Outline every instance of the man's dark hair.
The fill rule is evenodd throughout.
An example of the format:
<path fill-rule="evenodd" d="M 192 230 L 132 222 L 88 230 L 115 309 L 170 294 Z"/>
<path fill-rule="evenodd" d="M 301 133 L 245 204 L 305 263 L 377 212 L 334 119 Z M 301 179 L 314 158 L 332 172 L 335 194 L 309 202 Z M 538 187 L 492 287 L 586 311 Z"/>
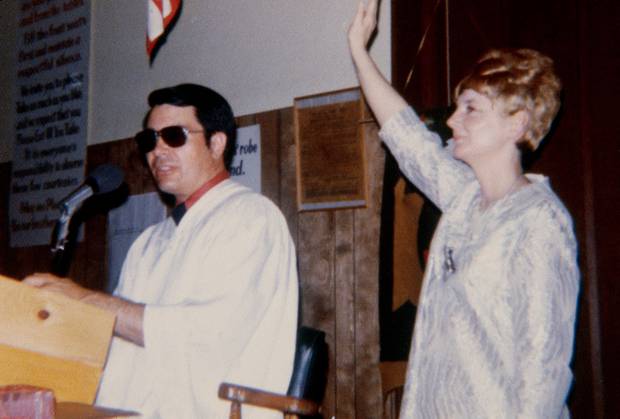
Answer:
<path fill-rule="evenodd" d="M 152 91 L 148 97 L 148 103 L 151 108 L 156 106 L 165 104 L 182 107 L 187 106 L 192 106 L 195 108 L 196 118 L 202 126 L 205 131 L 205 137 L 207 140 L 207 146 L 210 146 L 210 140 L 212 135 L 217 132 L 222 132 L 226 135 L 227 139 L 226 147 L 224 153 L 224 161 L 226 168 L 229 168 L 234 153 L 236 140 L 236 126 L 234 116 L 231 107 L 224 97 L 212 89 L 200 85 L 187 83 L 159 89 Z"/>

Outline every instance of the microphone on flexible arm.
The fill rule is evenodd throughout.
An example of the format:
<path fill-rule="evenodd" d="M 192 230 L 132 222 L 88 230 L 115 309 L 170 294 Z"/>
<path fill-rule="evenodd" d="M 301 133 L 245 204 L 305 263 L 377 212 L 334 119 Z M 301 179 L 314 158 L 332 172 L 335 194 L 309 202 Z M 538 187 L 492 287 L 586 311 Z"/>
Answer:
<path fill-rule="evenodd" d="M 120 187 L 124 179 L 123 171 L 117 166 L 110 164 L 103 164 L 94 169 L 80 186 L 60 201 L 58 205 L 61 214 L 55 225 L 52 237 L 52 250 L 55 260 L 54 262 L 56 274 L 63 269 L 60 265 L 62 258 L 62 253 L 67 245 L 70 221 L 72 216 L 82 205 L 87 199 L 95 195 L 104 194 L 115 190 Z"/>
<path fill-rule="evenodd" d="M 111 192 L 119 187 L 123 181 L 124 175 L 121 169 L 114 165 L 110 164 L 104 164 L 95 168 L 86 179 L 82 185 L 73 191 L 67 196 L 59 202 L 58 206 L 61 212 L 66 212 L 73 213 L 79 208 L 84 201 L 94 195 Z"/>

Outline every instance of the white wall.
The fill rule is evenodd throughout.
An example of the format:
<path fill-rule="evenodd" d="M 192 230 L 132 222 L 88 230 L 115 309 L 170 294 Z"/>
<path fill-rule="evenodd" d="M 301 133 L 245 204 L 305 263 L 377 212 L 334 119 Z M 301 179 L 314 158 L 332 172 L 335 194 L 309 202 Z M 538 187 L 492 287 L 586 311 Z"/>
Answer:
<path fill-rule="evenodd" d="M 295 97 L 351 87 L 357 83 L 346 45 L 346 30 L 359 0 L 185 0 L 181 16 L 150 67 L 145 50 L 146 0 L 93 0 L 92 18 L 89 128 L 88 143 L 93 144 L 129 137 L 139 129 L 146 109 L 146 95 L 155 88 L 183 82 L 195 82 L 208 85 L 223 94 L 230 102 L 237 116 L 291 106 Z M 0 0 L 0 16 L 5 26 L 0 36 L 0 88 L 3 93 L 0 99 L 0 161 L 10 160 L 14 130 L 14 48 L 16 24 L 17 0 Z M 382 1 L 380 17 L 380 32 L 373 46 L 372 53 L 386 76 L 390 75 L 390 1 Z"/>

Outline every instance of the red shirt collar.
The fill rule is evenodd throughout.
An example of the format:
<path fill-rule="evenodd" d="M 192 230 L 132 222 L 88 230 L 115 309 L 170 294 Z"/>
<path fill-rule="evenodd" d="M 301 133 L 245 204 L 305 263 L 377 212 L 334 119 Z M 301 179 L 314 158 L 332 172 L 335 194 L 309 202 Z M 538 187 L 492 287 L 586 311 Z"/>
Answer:
<path fill-rule="evenodd" d="M 221 182 L 229 178 L 230 176 L 229 172 L 224 169 L 206 182 L 198 189 L 189 196 L 183 203 L 185 206 L 186 210 L 188 209 L 203 196 L 207 192 Z"/>

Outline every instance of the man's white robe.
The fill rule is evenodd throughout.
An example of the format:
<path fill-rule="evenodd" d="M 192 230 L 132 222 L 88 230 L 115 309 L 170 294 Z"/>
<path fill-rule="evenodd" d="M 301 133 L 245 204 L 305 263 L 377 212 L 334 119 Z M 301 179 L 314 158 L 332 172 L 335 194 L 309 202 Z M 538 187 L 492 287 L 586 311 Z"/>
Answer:
<path fill-rule="evenodd" d="M 211 189 L 190 208 L 177 226 L 170 217 L 146 230 L 131 247 L 123 267 L 116 295 L 146 305 L 144 316 L 144 348 L 114 337 L 97 400 L 98 405 L 134 410 L 149 418 L 228 418 L 229 403 L 217 399 L 218 384 L 225 381 L 282 393 L 286 392 L 293 366 L 298 309 L 298 286 L 295 251 L 285 219 L 275 205 L 266 198 L 231 180 L 226 180 Z M 248 410 L 243 417 L 270 417 Z"/>

